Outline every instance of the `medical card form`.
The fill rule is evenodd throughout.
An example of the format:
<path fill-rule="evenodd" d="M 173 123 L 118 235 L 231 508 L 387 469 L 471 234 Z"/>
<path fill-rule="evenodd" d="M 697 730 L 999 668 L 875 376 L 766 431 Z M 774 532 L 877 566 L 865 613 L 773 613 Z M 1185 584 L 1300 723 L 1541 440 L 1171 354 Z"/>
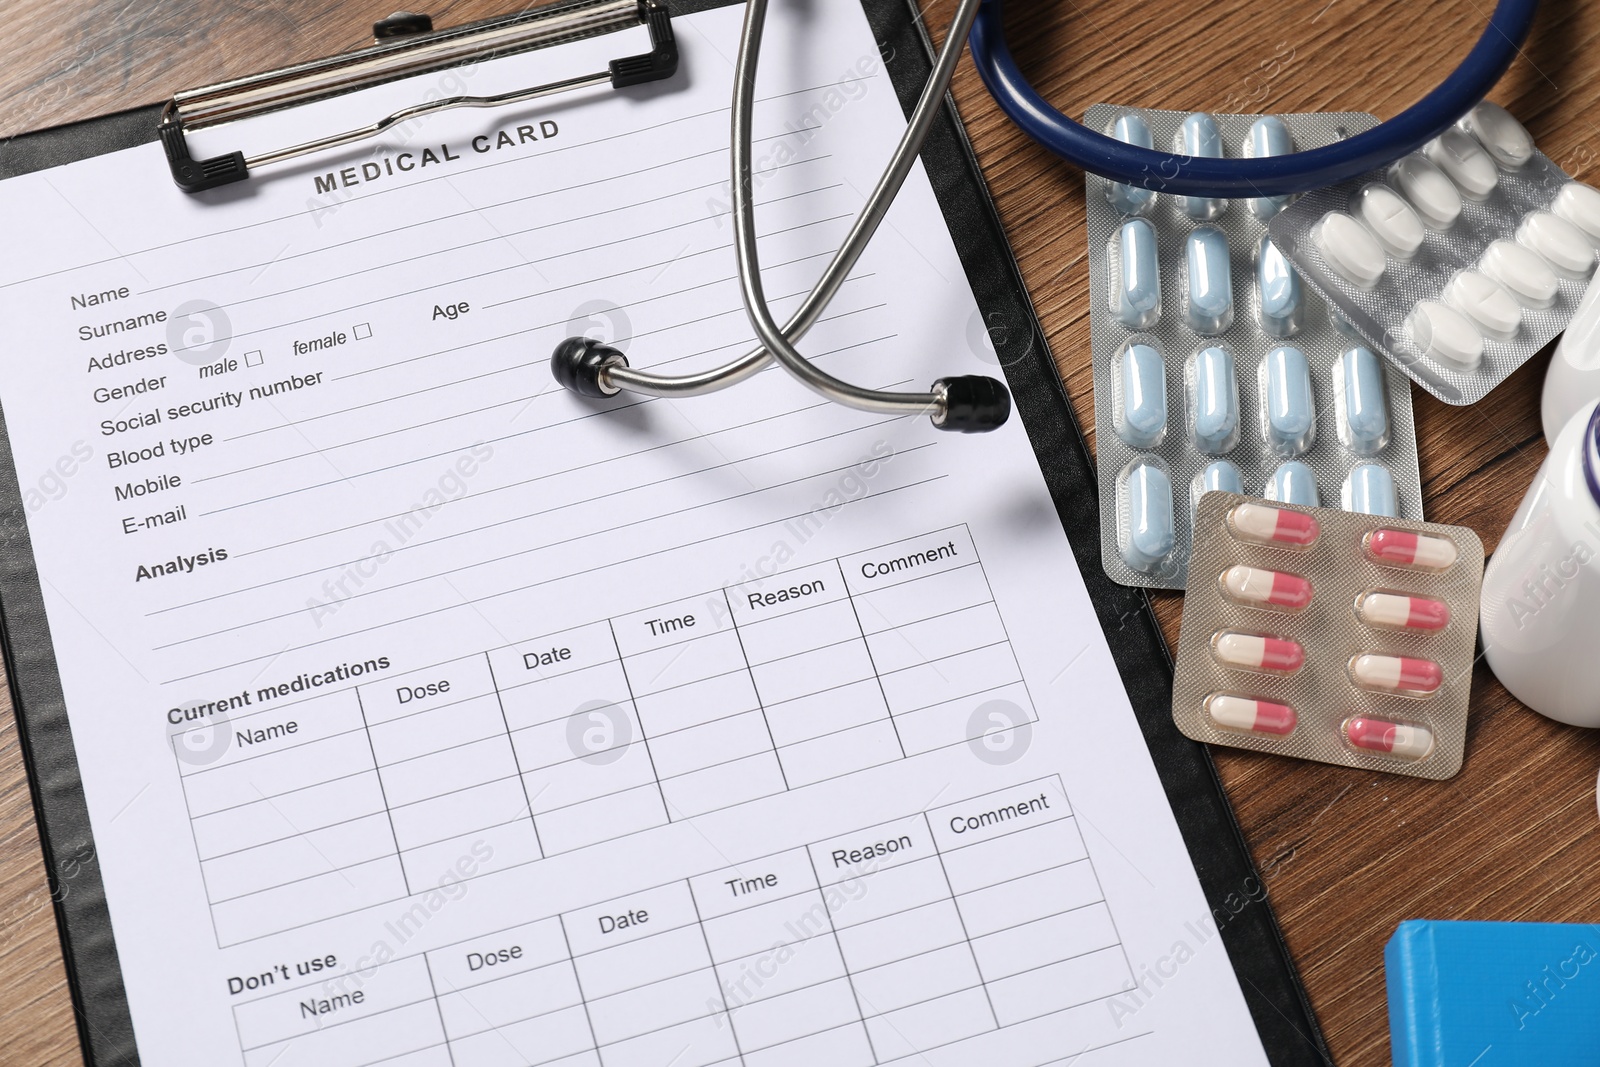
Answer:
<path fill-rule="evenodd" d="M 1266 1063 L 1264 1053 L 1019 419 L 990 436 L 941 435 L 923 418 L 882 418 L 826 403 L 775 368 L 707 399 L 586 401 L 555 386 L 546 359 L 558 340 L 583 332 L 618 345 L 636 365 L 680 371 L 734 358 L 751 346 L 730 252 L 727 100 L 740 8 L 678 17 L 684 72 L 667 84 L 409 123 L 371 146 L 315 158 L 194 198 L 174 188 L 155 143 L 5 181 L 0 390 L 142 1063 L 209 1067 L 628 1067 Z M 839 243 L 904 122 L 878 46 L 854 4 L 783 5 L 763 58 L 756 126 L 757 191 L 767 291 L 791 312 Z M 923 388 L 937 375 L 999 373 L 990 337 L 920 166 L 837 300 L 800 346 L 831 371 L 882 388 Z M 592 41 L 433 76 L 306 109 L 331 127 L 364 124 L 409 93 L 495 92 L 592 66 L 617 45 Z M 297 110 L 222 135 L 283 142 L 308 117 Z"/>

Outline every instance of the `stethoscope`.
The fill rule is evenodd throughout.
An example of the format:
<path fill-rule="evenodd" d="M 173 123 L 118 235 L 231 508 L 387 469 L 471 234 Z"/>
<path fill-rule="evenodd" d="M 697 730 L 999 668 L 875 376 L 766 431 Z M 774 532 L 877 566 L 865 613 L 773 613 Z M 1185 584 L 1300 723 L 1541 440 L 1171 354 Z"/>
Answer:
<path fill-rule="evenodd" d="M 719 391 L 751 377 L 774 359 L 799 381 L 828 400 L 871 413 L 927 414 L 937 429 L 985 433 L 1008 419 L 1012 403 L 1006 387 L 994 378 L 973 375 L 939 378 L 927 393 L 895 392 L 859 387 L 821 370 L 793 347 L 818 320 L 873 236 L 920 152 L 968 37 L 979 75 L 1004 112 L 1034 139 L 1070 163 L 1109 179 L 1167 193 L 1226 198 L 1293 194 L 1338 183 L 1385 165 L 1422 147 L 1478 104 L 1509 67 L 1530 30 L 1539 0 L 1500 0 L 1484 32 L 1461 65 L 1426 97 L 1393 119 L 1333 145 L 1287 155 L 1247 159 L 1188 157 L 1129 145 L 1075 123 L 1041 97 L 1021 73 L 1004 40 L 1001 0 L 961 0 L 931 75 L 889 163 L 832 260 L 791 319 L 780 327 L 765 300 L 756 241 L 752 173 L 752 116 L 756 74 L 768 0 L 747 0 L 735 73 L 731 130 L 732 208 L 735 249 L 742 299 L 761 346 L 720 367 L 685 375 L 666 375 L 631 367 L 621 351 L 588 337 L 570 337 L 555 348 L 551 373 L 563 387 L 583 395 L 605 399 L 626 390 L 656 397 L 689 397 Z"/>

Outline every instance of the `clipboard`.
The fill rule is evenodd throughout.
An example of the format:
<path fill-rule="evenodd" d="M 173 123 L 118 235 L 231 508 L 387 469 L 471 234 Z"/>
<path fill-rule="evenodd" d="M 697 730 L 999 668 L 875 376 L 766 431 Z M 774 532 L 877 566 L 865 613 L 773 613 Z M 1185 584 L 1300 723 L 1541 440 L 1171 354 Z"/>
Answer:
<path fill-rule="evenodd" d="M 1099 563 L 1098 511 L 1082 504 L 1097 492 L 1090 457 L 971 147 L 952 104 L 946 102 L 922 152 L 923 163 L 986 322 L 1004 372 L 1142 731 L 1264 1047 L 1275 1065 L 1329 1063 L 1328 1051 L 1208 752 L 1176 731 L 1169 712 L 1172 666 L 1144 592 L 1112 584 Z M 0 467 L 0 612 L 5 662 L 85 1058 L 90 1067 L 122 1067 L 140 1062 L 57 666 L 8 433 L 0 419 L 0 440 L 8 459 Z M 340 141 L 325 139 L 293 147 L 271 159 L 246 160 L 240 153 L 197 161 L 186 151 L 183 100 L 198 101 L 295 77 L 314 77 L 305 100 L 329 89 L 315 78 L 353 65 L 349 54 L 106 116 L 16 137 L 0 149 L 0 179 L 161 140 L 177 181 L 198 187 L 252 179 L 251 169 Z M 608 17 L 616 26 L 645 24 L 652 31 L 651 53 L 624 57 L 596 79 L 647 79 L 675 67 L 669 17 L 725 6 L 732 0 L 669 0 L 664 9 L 631 0 L 570 0 L 438 34 L 415 15 L 378 24 L 375 43 L 354 61 L 435 62 L 438 52 L 419 57 L 419 44 L 479 40 L 478 58 L 560 43 L 562 35 L 539 32 L 540 17 Z M 909 113 L 931 69 L 932 47 L 914 0 L 861 0 L 880 49 L 898 59 L 889 68 L 901 108 Z M 560 84 L 507 95 L 507 102 L 560 92 Z M 302 102 L 300 96 L 275 96 L 262 106 L 276 109 Z M 592 23 L 563 31 L 585 37 L 606 31 Z M 405 75 L 368 72 L 365 85 Z M 504 33 L 523 36 L 505 45 Z"/>

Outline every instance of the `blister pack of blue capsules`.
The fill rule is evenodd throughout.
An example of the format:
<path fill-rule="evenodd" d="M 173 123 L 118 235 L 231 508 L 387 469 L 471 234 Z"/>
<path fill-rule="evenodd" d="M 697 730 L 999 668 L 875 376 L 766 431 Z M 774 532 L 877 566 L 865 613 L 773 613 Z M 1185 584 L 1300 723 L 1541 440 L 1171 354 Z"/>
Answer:
<path fill-rule="evenodd" d="M 1090 173 L 1086 178 L 1097 462 L 1101 488 L 1102 559 L 1107 575 L 1125 586 L 1185 588 L 1196 504 L 1206 491 L 1219 490 L 1306 506 L 1324 506 L 1410 519 L 1423 518 L 1409 380 L 1336 325 L 1325 302 L 1267 237 L 1267 222 L 1283 209 L 1289 198 L 1267 197 L 1231 201 L 1181 196 L 1124 185 Z M 1097 104 L 1087 110 L 1085 124 L 1125 142 L 1197 156 L 1262 157 L 1321 147 L 1376 124 L 1367 114 L 1210 115 Z"/>
<path fill-rule="evenodd" d="M 1270 222 L 1271 239 L 1298 265 L 1306 281 L 1338 310 L 1352 332 L 1445 403 L 1459 406 L 1476 402 L 1536 354 L 1568 325 L 1587 287 L 1600 245 L 1600 191 L 1573 180 L 1538 150 L 1523 126 L 1500 106 L 1485 101 L 1419 151 L 1348 182 L 1307 193 Z"/>

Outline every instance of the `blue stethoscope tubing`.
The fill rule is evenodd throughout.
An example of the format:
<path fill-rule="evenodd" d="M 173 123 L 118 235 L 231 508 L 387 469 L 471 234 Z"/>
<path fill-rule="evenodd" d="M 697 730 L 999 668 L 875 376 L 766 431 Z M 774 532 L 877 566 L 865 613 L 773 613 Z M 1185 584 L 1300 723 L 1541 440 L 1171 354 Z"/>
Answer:
<path fill-rule="evenodd" d="M 1338 183 L 1383 166 L 1421 148 L 1481 101 L 1517 57 L 1537 12 L 1538 0 L 1499 0 L 1485 30 L 1460 66 L 1439 86 L 1401 114 L 1373 128 L 1335 144 L 1287 155 L 1249 159 L 1189 157 L 1129 145 L 1076 123 L 1044 99 L 1024 77 L 1006 43 L 1002 22 L 1002 0 L 984 0 L 970 35 L 970 48 L 981 78 L 1003 111 L 1034 140 L 1065 160 L 1107 178 L 1168 193 L 1209 197 L 1252 197 L 1298 193 Z"/>

